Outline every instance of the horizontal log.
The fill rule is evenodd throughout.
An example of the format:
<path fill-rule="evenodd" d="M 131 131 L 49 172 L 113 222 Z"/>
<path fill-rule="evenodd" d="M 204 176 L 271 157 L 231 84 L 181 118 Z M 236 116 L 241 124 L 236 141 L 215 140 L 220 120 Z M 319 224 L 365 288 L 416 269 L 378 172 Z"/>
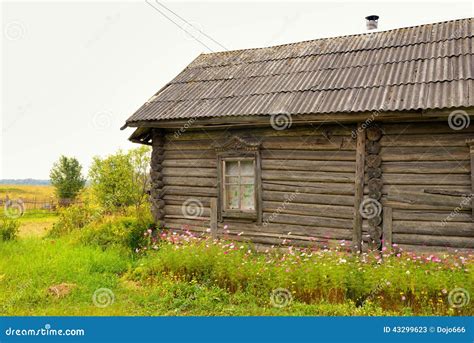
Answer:
<path fill-rule="evenodd" d="M 382 178 L 384 184 L 399 185 L 443 185 L 462 185 L 466 186 L 470 184 L 470 175 L 466 174 L 403 174 L 387 173 L 383 173 Z"/>
<path fill-rule="evenodd" d="M 285 181 L 289 180 L 298 181 L 330 182 L 354 182 L 354 173 L 323 172 L 315 172 L 293 171 L 284 171 L 262 170 L 262 179 L 264 182 L 268 180 L 276 180 Z"/>
<path fill-rule="evenodd" d="M 163 157 L 165 160 L 170 159 L 174 160 L 179 159 L 215 159 L 217 155 L 214 149 L 209 149 L 205 150 L 170 150 L 166 150 L 164 153 Z"/>
<path fill-rule="evenodd" d="M 164 191 L 164 195 L 182 195 L 190 197 L 193 196 L 217 196 L 217 188 L 202 187 L 180 186 L 165 186 Z"/>
<path fill-rule="evenodd" d="M 217 178 L 205 178 L 188 176 L 180 177 L 171 177 L 167 176 L 163 178 L 164 184 L 168 186 L 189 186 L 210 187 L 215 188 L 217 185 Z"/>
<path fill-rule="evenodd" d="M 196 206 L 186 205 L 185 201 L 181 206 L 171 205 L 166 204 L 164 208 L 165 216 L 172 215 L 176 215 L 184 217 L 186 219 L 192 219 L 196 217 L 202 218 L 206 218 L 206 219 L 210 217 L 210 208 L 202 206 Z"/>
<path fill-rule="evenodd" d="M 398 161 L 456 161 L 469 160 L 469 155 L 467 145 L 464 147 L 390 147 L 382 147 L 380 153 L 383 162 Z"/>
<path fill-rule="evenodd" d="M 467 198 L 453 196 L 434 194 L 421 193 L 413 192 L 408 192 L 396 192 L 387 194 L 385 199 L 391 201 L 402 202 L 412 204 L 430 205 L 437 206 L 451 207 L 453 210 L 458 207 L 465 210 L 471 208 L 470 202 L 465 200 Z"/>
<path fill-rule="evenodd" d="M 165 167 L 178 167 L 195 168 L 193 167 L 202 168 L 200 167 L 209 168 L 215 168 L 217 165 L 217 159 L 213 158 L 215 159 L 178 159 L 174 160 L 168 159 L 164 160 L 162 164 Z"/>
<path fill-rule="evenodd" d="M 219 223 L 219 231 L 224 233 L 223 225 L 227 225 L 227 230 L 224 230 L 236 234 L 241 234 L 241 236 L 251 236 L 253 235 L 278 237 L 282 239 L 290 239 L 297 236 L 302 236 L 306 239 L 311 240 L 315 238 L 326 239 L 350 239 L 351 235 L 351 230 L 347 229 L 318 227 L 314 226 L 309 227 L 298 225 L 273 223 L 265 226 L 261 225 L 257 225 L 250 223 L 237 223 L 229 221 L 225 221 L 225 223 Z"/>
<path fill-rule="evenodd" d="M 252 128 L 251 134 L 256 137 L 293 137 L 316 136 L 322 136 L 326 137 L 337 136 L 350 136 L 353 129 L 355 129 L 355 126 L 347 125 L 343 126 L 337 125 L 324 125 L 318 126 L 312 125 L 311 127 L 307 125 L 301 126 L 292 126 L 290 128 L 283 130 L 274 130 L 273 128 L 267 127 L 262 128 L 256 127 Z M 244 137 L 249 136 L 249 130 L 246 128 L 242 129 L 214 130 L 207 130 L 205 131 L 199 130 L 194 131 L 190 130 L 184 132 L 177 140 L 172 132 L 166 135 L 166 140 L 169 141 L 206 140 L 210 139 L 214 140 L 225 139 L 233 135 Z"/>
<path fill-rule="evenodd" d="M 467 161 L 457 161 L 453 162 L 447 161 L 441 161 L 431 162 L 423 161 L 401 162 L 384 162 L 382 166 L 382 170 L 384 173 L 417 174 L 466 174 L 470 173 L 470 162 L 466 160 Z"/>
<path fill-rule="evenodd" d="M 393 224 L 393 232 L 396 233 L 419 234 L 426 235 L 447 236 L 470 237 L 474 237 L 474 224 L 470 223 L 454 222 L 449 222 L 433 221 L 429 222 L 425 221 L 398 221 L 394 220 L 392 226 Z"/>
<path fill-rule="evenodd" d="M 457 134 L 453 130 L 449 125 L 447 120 L 444 120 L 440 122 L 432 122 L 420 124 L 421 123 L 402 123 L 384 124 L 384 131 L 385 135 L 412 135 L 427 134 L 431 135 L 436 134 L 441 134 L 445 133 L 450 134 Z M 472 125 L 460 131 L 460 134 L 470 133 L 474 133 L 474 128 Z"/>
<path fill-rule="evenodd" d="M 214 168 L 179 168 L 165 167 L 167 168 L 163 168 L 162 173 L 163 176 L 172 176 L 176 177 L 180 176 L 189 177 L 204 177 L 202 178 L 216 177 L 217 175 L 217 170 Z"/>
<path fill-rule="evenodd" d="M 434 134 L 427 132 L 425 134 L 413 135 L 385 135 L 380 141 L 382 147 L 435 147 L 438 149 L 441 147 L 466 147 L 465 140 L 472 137 L 472 133 L 454 133 L 453 129 L 451 133 L 443 134 Z"/>
<path fill-rule="evenodd" d="M 448 191 L 453 192 L 459 192 L 459 194 L 470 194 L 470 186 L 468 185 L 460 186 L 462 185 L 448 185 L 450 186 L 442 185 L 434 185 L 384 185 L 382 189 L 383 194 L 398 192 L 414 192 L 429 193 L 429 190 L 433 192 L 436 190 L 440 192 Z M 435 194 L 434 192 L 430 194 Z"/>
<path fill-rule="evenodd" d="M 433 211 L 403 210 L 397 209 L 393 211 L 393 220 L 408 221 L 439 221 L 447 220 L 448 217 L 450 222 L 462 222 L 471 223 L 471 212 L 469 211 L 461 212 L 453 214 L 453 211 Z"/>
<path fill-rule="evenodd" d="M 355 161 L 355 152 L 353 151 L 338 150 L 330 151 L 320 151 L 316 150 L 310 151 L 299 150 L 301 151 L 287 150 L 273 150 L 263 149 L 261 152 L 262 159 L 265 160 L 275 159 L 276 160 L 309 160 L 332 161 Z"/>
<path fill-rule="evenodd" d="M 262 185 L 264 190 L 270 190 L 283 192 L 287 192 L 291 193 L 297 190 L 301 193 L 316 194 L 325 194 L 348 195 L 354 195 L 354 184 L 350 183 L 327 183 L 321 182 L 319 183 L 315 182 L 293 181 L 268 181 L 263 182 Z"/>
<path fill-rule="evenodd" d="M 262 159 L 262 170 L 287 170 L 306 171 L 310 171 L 349 172 L 353 173 L 355 168 L 355 162 L 347 161 L 316 161 L 302 160 L 298 161 L 294 160 L 270 160 Z"/>
<path fill-rule="evenodd" d="M 411 234 L 393 233 L 393 243 L 399 244 L 418 245 L 431 246 L 442 247 L 465 248 L 474 249 L 474 237 L 464 237 L 442 236 Z"/>
<path fill-rule="evenodd" d="M 299 215 L 308 216 L 315 216 L 352 219 L 353 217 L 353 207 L 349 206 L 336 206 L 316 204 L 305 204 L 289 202 L 284 204 L 282 202 L 268 201 L 263 201 L 263 211 L 270 213 L 278 213 Z"/>
<path fill-rule="evenodd" d="M 319 194 L 317 195 L 302 193 L 295 193 L 270 191 L 264 190 L 262 194 L 263 201 L 274 201 L 282 203 L 291 199 L 290 203 L 317 204 L 337 205 L 344 206 L 353 206 L 354 198 L 353 196 Z M 293 197 L 292 194 L 296 194 Z"/>

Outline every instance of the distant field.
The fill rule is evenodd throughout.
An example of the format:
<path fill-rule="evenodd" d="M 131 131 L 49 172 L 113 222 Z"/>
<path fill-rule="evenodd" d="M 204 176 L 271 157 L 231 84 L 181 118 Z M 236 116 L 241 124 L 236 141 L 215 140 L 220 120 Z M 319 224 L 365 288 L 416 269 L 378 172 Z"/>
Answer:
<path fill-rule="evenodd" d="M 18 198 L 31 200 L 36 199 L 45 200 L 49 200 L 54 194 L 54 187 L 47 185 L 0 185 L 0 198 L 3 199 L 7 196 L 11 199 L 18 199 Z"/>
<path fill-rule="evenodd" d="M 47 210 L 41 210 L 42 206 L 54 200 L 54 187 L 47 185 L 8 185 L 0 184 L 0 200 L 4 201 L 7 195 L 9 199 L 14 200 L 22 199 L 25 205 L 25 211 L 22 217 L 19 218 L 20 224 L 20 237 L 37 236 L 43 236 L 57 219 L 57 213 Z M 3 210 L 3 201 L 1 210 Z"/>

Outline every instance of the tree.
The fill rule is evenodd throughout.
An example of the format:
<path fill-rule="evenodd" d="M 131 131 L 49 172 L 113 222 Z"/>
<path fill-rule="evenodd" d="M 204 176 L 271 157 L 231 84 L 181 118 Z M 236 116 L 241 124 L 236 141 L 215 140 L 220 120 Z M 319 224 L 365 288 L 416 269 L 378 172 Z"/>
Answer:
<path fill-rule="evenodd" d="M 139 207 L 144 201 L 146 197 L 146 191 L 148 184 L 148 175 L 150 159 L 150 149 L 145 146 L 125 152 L 119 150 L 118 152 L 103 159 L 95 157 L 91 166 L 89 173 L 93 193 L 101 205 L 107 210 L 111 210 L 132 205 Z"/>
<path fill-rule="evenodd" d="M 86 180 L 82 175 L 82 167 L 76 158 L 72 157 L 61 156 L 57 162 L 53 166 L 50 172 L 50 179 L 52 184 L 56 189 L 56 194 L 62 203 L 65 203 L 65 201 L 74 200 L 82 189 L 84 188 Z"/>

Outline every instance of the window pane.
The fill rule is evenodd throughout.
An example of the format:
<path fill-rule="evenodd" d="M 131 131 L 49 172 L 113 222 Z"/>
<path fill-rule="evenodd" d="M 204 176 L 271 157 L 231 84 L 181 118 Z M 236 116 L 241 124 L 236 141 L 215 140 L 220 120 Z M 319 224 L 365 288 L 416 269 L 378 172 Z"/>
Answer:
<path fill-rule="evenodd" d="M 229 209 L 239 209 L 239 195 L 240 197 L 239 190 L 239 186 L 237 185 L 226 185 L 226 208 Z"/>
<path fill-rule="evenodd" d="M 239 174 L 239 172 L 238 161 L 226 161 L 225 164 L 226 175 L 238 176 Z"/>
<path fill-rule="evenodd" d="M 241 203 L 241 209 L 244 210 L 254 210 L 255 208 L 254 190 L 254 186 L 252 185 L 244 185 L 246 186 L 241 186 L 241 192 L 242 196 Z"/>
<path fill-rule="evenodd" d="M 241 175 L 246 175 L 253 176 L 254 174 L 254 161 L 252 160 L 244 160 L 246 161 L 241 161 Z"/>

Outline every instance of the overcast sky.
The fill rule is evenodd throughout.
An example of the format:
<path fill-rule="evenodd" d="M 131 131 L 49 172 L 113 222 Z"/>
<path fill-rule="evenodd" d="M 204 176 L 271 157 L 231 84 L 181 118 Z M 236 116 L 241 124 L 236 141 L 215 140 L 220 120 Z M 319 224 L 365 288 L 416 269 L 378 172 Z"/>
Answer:
<path fill-rule="evenodd" d="M 78 158 L 86 172 L 94 155 L 106 156 L 120 148 L 127 149 L 136 146 L 126 140 L 133 130 L 119 131 L 126 119 L 151 96 L 201 53 L 209 51 L 152 7 L 156 7 L 198 38 L 213 51 L 228 49 L 254 48 L 326 37 L 365 32 L 365 16 L 371 14 L 380 15 L 379 28 L 382 30 L 474 16 L 471 1 L 419 2 L 294 2 L 161 2 L 168 8 L 192 24 L 186 24 L 152 0 L 148 4 L 144 1 L 128 2 L 2 2 L 2 20 L 1 63 L 0 178 L 48 178 L 51 165 L 62 154 Z M 196 31 L 193 27 L 200 29 L 220 44 L 215 43 Z"/>

